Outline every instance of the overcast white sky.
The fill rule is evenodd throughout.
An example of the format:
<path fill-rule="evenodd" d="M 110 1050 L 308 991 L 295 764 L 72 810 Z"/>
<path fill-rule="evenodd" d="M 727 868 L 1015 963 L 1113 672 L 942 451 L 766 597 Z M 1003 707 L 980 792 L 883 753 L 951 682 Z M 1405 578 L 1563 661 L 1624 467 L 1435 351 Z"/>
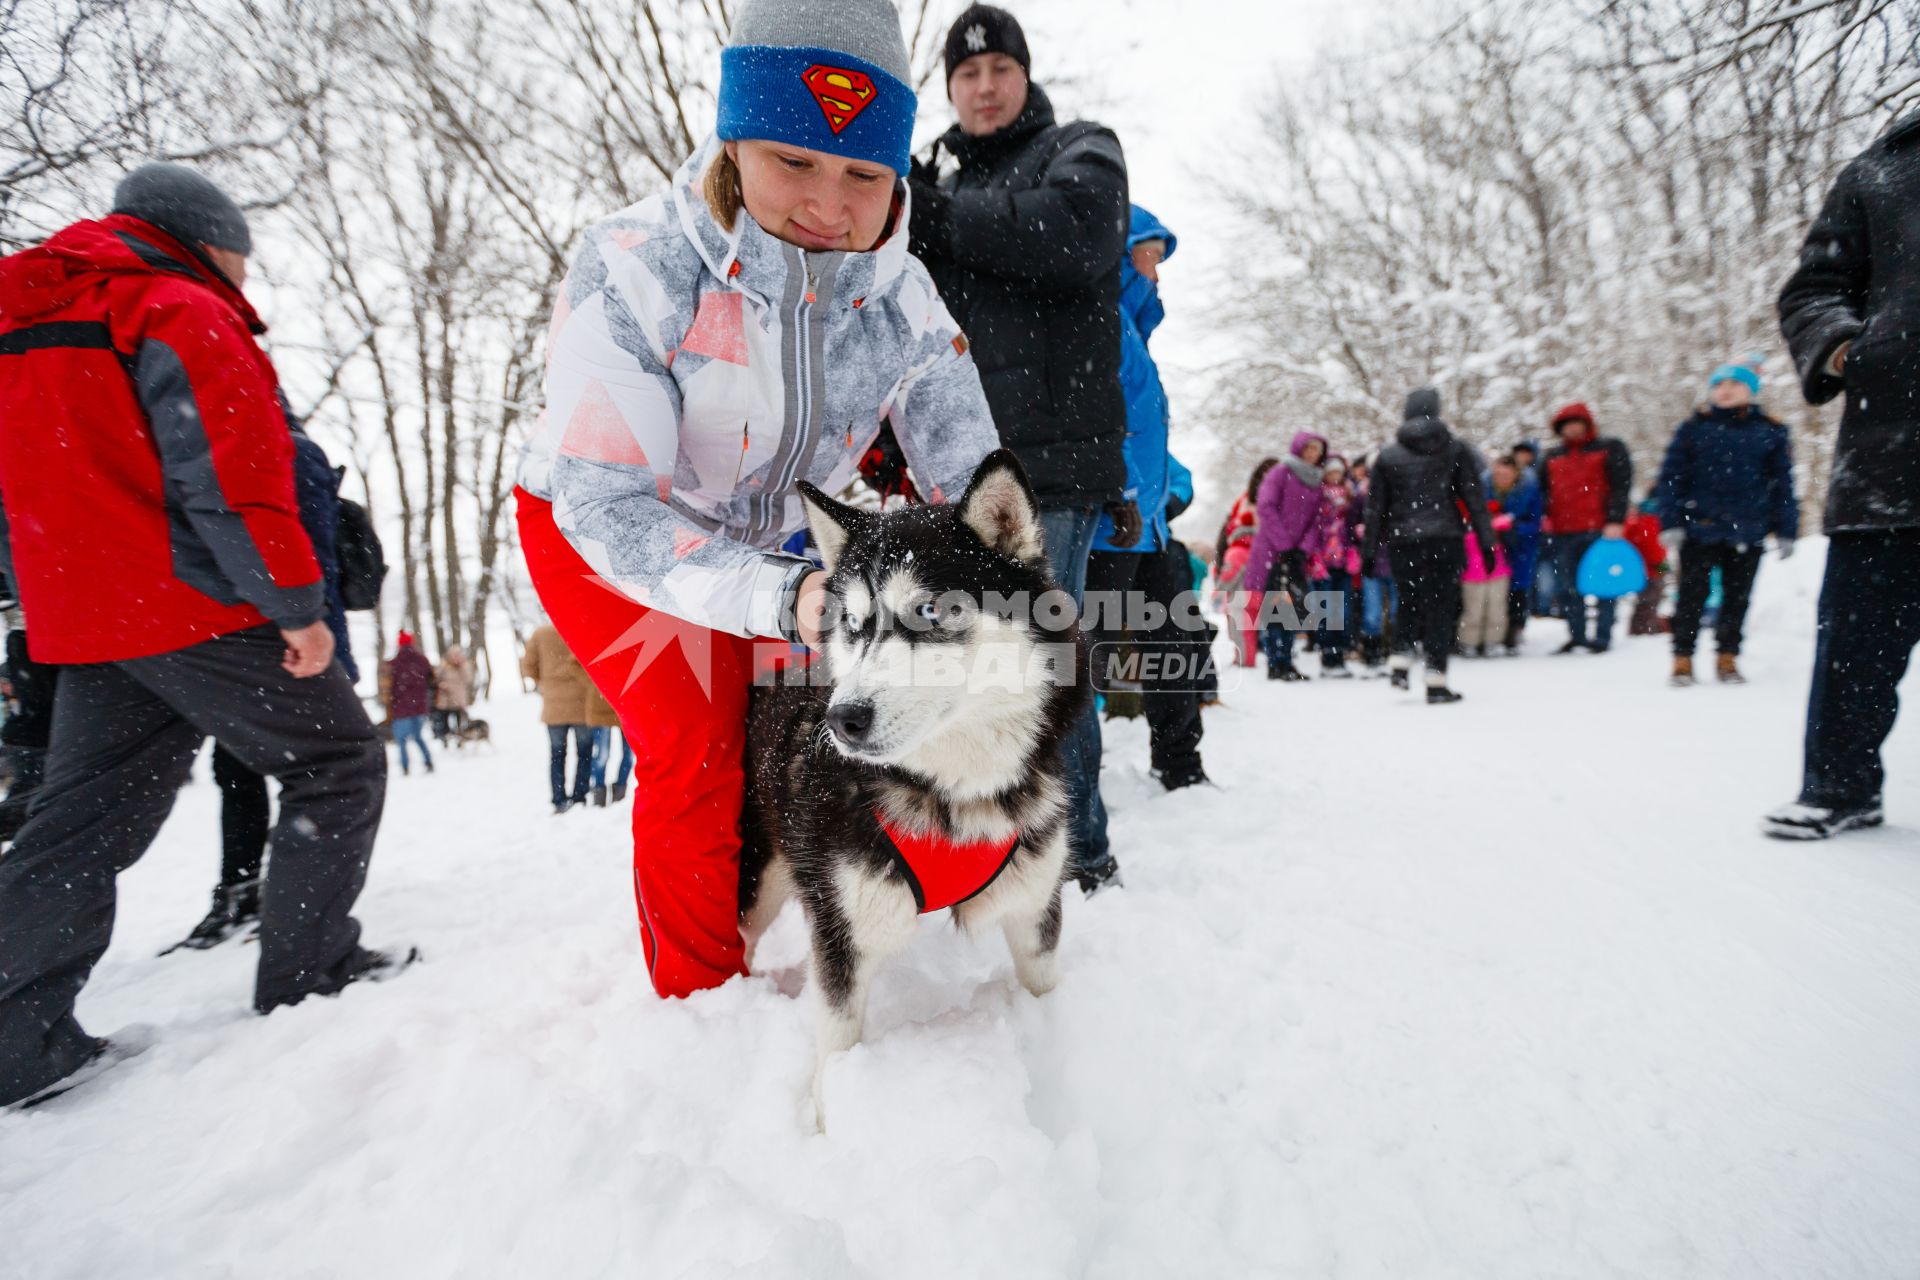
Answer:
<path fill-rule="evenodd" d="M 1169 315 L 1152 342 L 1174 402 L 1175 451 L 1199 473 L 1209 452 L 1197 402 L 1203 388 L 1194 373 L 1216 361 L 1218 326 L 1211 314 L 1236 253 L 1231 224 L 1207 175 L 1236 162 L 1235 138 L 1249 127 L 1257 100 L 1281 76 L 1312 74 L 1316 53 L 1354 34 L 1378 0 L 997 0 L 1019 17 L 1028 36 L 1035 80 L 1048 87 L 1062 116 L 1090 116 L 1116 129 L 1126 150 L 1133 200 L 1153 210 L 1180 238 L 1177 255 L 1163 270 L 1163 295 Z M 923 103 L 923 119 L 938 112 L 936 100 Z"/>

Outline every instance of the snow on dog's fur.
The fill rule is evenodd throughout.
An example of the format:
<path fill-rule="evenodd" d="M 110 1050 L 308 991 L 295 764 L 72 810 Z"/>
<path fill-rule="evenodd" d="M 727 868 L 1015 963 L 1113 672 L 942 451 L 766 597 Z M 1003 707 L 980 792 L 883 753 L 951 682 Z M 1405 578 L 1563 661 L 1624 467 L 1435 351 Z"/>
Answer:
<path fill-rule="evenodd" d="M 830 605 L 820 671 L 810 683 L 756 688 L 748 731 L 749 781 L 740 899 L 748 956 L 789 895 L 800 898 L 811 932 L 810 982 L 818 1009 L 815 1102 L 828 1057 L 859 1042 L 871 978 L 881 962 L 907 945 L 920 910 L 920 897 L 880 819 L 904 831 L 966 843 L 1017 838 L 1004 866 L 981 890 L 952 907 L 955 924 L 970 931 L 1000 924 L 1021 982 L 1037 996 L 1054 986 L 1067 844 L 1061 746 L 1087 695 L 1086 656 L 1068 599 L 1049 578 L 1036 504 L 1019 462 L 1002 449 L 984 460 L 960 502 L 877 514 L 846 507 L 803 483 L 810 525 L 827 567 Z"/>

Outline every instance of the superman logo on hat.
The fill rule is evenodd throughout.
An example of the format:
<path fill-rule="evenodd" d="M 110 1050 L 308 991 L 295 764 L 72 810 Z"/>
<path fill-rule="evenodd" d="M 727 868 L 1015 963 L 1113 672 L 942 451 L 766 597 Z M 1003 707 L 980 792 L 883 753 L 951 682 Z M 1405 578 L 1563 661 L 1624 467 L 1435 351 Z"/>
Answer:
<path fill-rule="evenodd" d="M 871 78 L 862 72 L 817 64 L 808 68 L 801 77 L 823 112 L 832 132 L 838 135 L 877 98 L 877 89 Z"/>

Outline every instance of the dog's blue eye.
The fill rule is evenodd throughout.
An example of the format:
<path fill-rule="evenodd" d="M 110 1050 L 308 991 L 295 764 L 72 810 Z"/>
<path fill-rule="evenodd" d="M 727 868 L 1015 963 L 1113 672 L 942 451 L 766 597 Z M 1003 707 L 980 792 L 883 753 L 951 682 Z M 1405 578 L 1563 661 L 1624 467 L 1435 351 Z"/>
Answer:
<path fill-rule="evenodd" d="M 938 621 L 939 611 L 935 603 L 930 600 L 917 605 L 916 614 L 922 621 L 933 622 Z"/>

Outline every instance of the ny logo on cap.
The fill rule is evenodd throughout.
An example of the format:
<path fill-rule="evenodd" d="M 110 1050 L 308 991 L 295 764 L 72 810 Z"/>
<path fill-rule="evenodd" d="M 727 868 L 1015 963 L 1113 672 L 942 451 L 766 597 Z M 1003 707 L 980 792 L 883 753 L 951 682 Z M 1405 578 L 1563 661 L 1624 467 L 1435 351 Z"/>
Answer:
<path fill-rule="evenodd" d="M 976 23 L 966 30 L 964 37 L 967 48 L 972 52 L 977 53 L 985 50 L 987 41 L 984 25 Z"/>
<path fill-rule="evenodd" d="M 813 65 L 803 73 L 802 78 L 823 112 L 831 130 L 837 136 L 877 97 L 877 90 L 871 78 L 861 72 L 822 65 Z"/>

